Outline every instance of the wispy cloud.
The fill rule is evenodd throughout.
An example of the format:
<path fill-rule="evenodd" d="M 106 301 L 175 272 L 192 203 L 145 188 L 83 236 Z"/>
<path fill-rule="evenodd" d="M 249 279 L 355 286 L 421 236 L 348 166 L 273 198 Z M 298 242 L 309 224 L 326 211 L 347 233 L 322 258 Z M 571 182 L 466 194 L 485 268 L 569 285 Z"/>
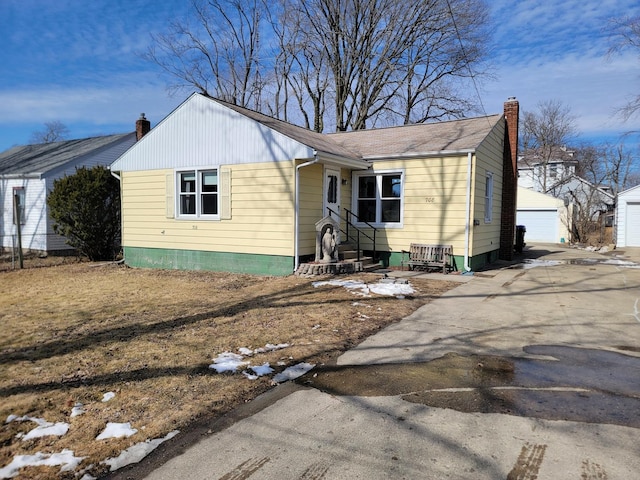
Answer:
<path fill-rule="evenodd" d="M 614 112 L 629 100 L 631 95 L 640 93 L 640 63 L 636 54 L 631 52 L 608 59 L 609 37 L 606 28 L 610 19 L 616 16 L 640 14 L 640 4 L 634 0 L 530 1 L 514 2 L 507 0 L 494 0 L 491 4 L 496 22 L 494 62 L 496 66 L 496 81 L 485 85 L 485 106 L 495 112 L 508 95 L 517 95 L 523 110 L 535 110 L 540 101 L 558 99 L 568 106 L 576 117 L 576 125 L 585 137 L 607 135 L 614 137 L 626 130 L 639 129 L 639 118 L 625 124 Z"/>

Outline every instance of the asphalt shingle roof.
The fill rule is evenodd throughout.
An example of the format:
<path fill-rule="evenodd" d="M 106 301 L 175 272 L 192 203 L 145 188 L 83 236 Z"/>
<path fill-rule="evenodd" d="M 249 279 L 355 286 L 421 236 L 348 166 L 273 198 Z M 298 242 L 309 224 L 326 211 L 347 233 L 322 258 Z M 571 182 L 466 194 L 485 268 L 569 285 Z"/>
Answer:
<path fill-rule="evenodd" d="M 95 137 L 91 138 L 21 146 L 17 146 L 0 153 L 0 175 L 26 175 L 43 174 L 66 163 L 119 141 L 132 133 Z"/>
<path fill-rule="evenodd" d="M 306 145 L 322 152 L 352 159 L 365 159 L 369 157 L 413 155 L 449 151 L 473 150 L 479 146 L 502 116 L 494 115 L 474 118 L 382 128 L 325 134 L 318 133 L 221 100 L 213 99 L 227 107 Z"/>
<path fill-rule="evenodd" d="M 320 133 L 283 121 L 274 118 L 255 111 L 216 99 L 211 99 L 284 135 L 318 151 L 351 159 L 359 159 L 358 154 L 340 145 L 333 141 L 325 134 Z"/>
<path fill-rule="evenodd" d="M 430 123 L 416 124 L 385 128 L 334 133 L 327 135 L 330 139 L 348 150 L 356 152 L 363 159 L 379 157 L 391 157 L 395 156 L 429 154 L 440 152 L 453 151 L 473 150 L 479 146 L 500 119 L 501 115 L 490 116 Z"/>

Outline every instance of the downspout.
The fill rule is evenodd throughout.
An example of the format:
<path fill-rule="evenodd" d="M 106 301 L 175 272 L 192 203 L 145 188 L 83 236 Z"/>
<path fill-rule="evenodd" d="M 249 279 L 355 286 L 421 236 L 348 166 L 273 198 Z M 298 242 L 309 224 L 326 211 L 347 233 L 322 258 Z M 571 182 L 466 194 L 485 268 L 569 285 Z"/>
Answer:
<path fill-rule="evenodd" d="M 300 207 L 299 203 L 300 199 L 299 190 L 299 172 L 301 168 L 313 165 L 319 161 L 317 152 L 314 148 L 313 153 L 314 157 L 313 160 L 306 162 L 296 166 L 295 185 L 295 201 L 294 224 L 294 273 L 296 272 L 299 266 L 299 211 Z"/>
<path fill-rule="evenodd" d="M 124 249 L 122 245 L 122 237 L 124 229 L 124 218 L 121 213 L 120 218 L 121 225 L 120 226 L 120 245 L 123 256 L 123 258 L 116 263 L 124 263 Z M 122 184 L 121 177 L 109 168 L 111 175 L 118 180 L 119 184 L 120 192 L 120 212 L 122 212 L 122 203 L 123 199 L 122 192 Z"/>
<path fill-rule="evenodd" d="M 469 264 L 470 236 L 470 228 L 471 208 L 472 164 L 472 153 L 468 151 L 467 172 L 467 181 L 466 204 L 465 238 L 464 261 L 464 267 L 466 273 L 471 271 Z"/>

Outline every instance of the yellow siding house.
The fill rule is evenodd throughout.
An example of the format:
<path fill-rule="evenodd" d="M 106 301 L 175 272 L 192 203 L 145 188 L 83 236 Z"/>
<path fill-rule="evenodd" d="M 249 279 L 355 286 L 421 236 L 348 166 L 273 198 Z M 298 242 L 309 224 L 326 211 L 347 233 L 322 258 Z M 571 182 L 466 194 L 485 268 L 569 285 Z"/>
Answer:
<path fill-rule="evenodd" d="M 192 95 L 110 166 L 121 182 L 122 214 L 122 242 L 126 264 L 131 266 L 176 269 L 199 269 L 277 275 L 292 274 L 301 262 L 313 259 L 316 249 L 316 223 L 329 214 L 340 219 L 341 226 L 376 234 L 376 245 L 363 240 L 362 250 L 374 250 L 386 265 L 399 265 L 401 253 L 411 242 L 453 244 L 457 270 L 472 270 L 498 258 L 502 249 L 507 257 L 512 252 L 515 209 L 512 151 L 517 135 L 517 100 L 504 103 L 516 113 L 445 122 L 322 135 L 198 93 Z M 503 192 L 506 175 L 509 196 Z"/>

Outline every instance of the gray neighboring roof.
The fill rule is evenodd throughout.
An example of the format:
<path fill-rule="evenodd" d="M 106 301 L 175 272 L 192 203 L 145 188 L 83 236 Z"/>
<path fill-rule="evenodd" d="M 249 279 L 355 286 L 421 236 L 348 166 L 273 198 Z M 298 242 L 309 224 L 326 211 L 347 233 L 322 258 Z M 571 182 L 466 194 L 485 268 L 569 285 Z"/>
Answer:
<path fill-rule="evenodd" d="M 0 176 L 41 175 L 81 157 L 116 143 L 136 133 L 130 133 L 56 142 L 13 147 L 0 154 Z"/>
<path fill-rule="evenodd" d="M 417 124 L 375 129 L 333 133 L 326 136 L 346 149 L 356 152 L 364 159 L 387 158 L 394 157 L 428 155 L 449 152 L 474 151 L 488 135 L 503 115 L 489 116 L 432 123 Z"/>
<path fill-rule="evenodd" d="M 587 180 L 575 174 L 571 174 L 566 178 L 562 179 L 547 189 L 547 193 L 552 192 L 555 190 L 560 189 L 562 192 L 562 188 L 569 185 L 573 182 L 581 183 L 585 185 L 589 188 L 597 190 L 599 193 L 604 195 L 608 197 L 612 200 L 615 199 L 615 195 L 607 191 L 602 187 L 598 186 Z"/>
<path fill-rule="evenodd" d="M 565 147 L 552 147 L 550 154 L 546 156 L 549 164 L 559 164 L 559 163 L 571 165 L 577 165 L 579 162 L 574 156 L 575 151 L 569 150 Z M 535 148 L 524 152 L 519 156 L 517 163 L 517 168 L 521 170 L 530 169 L 546 161 Z"/>
<path fill-rule="evenodd" d="M 245 108 L 211 97 L 207 97 L 223 105 L 284 135 L 322 153 L 333 155 L 347 159 L 359 160 L 360 156 L 355 152 L 331 140 L 328 135 L 320 133 L 292 124 L 276 119 L 252 110 Z"/>

